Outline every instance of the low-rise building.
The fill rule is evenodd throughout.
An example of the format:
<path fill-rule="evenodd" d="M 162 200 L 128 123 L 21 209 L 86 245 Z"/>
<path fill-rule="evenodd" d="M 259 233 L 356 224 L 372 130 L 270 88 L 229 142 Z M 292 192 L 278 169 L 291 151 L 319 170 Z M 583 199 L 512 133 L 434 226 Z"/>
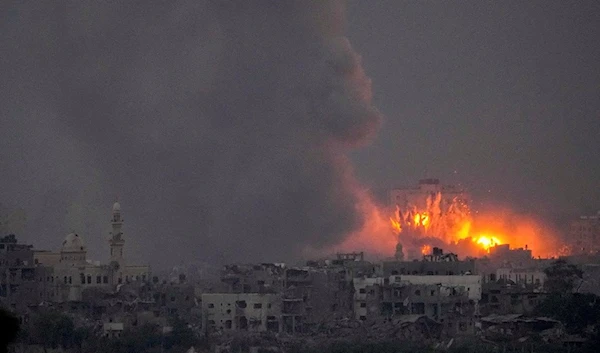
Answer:
<path fill-rule="evenodd" d="M 224 331 L 235 330 L 243 330 L 259 332 L 271 331 L 279 333 L 281 329 L 282 301 L 280 294 L 246 293 L 204 293 L 202 299 L 203 327 L 209 330 L 220 330 Z"/>
<path fill-rule="evenodd" d="M 15 235 L 0 237 L 0 305 L 3 305 L 14 310 L 19 310 L 28 306 L 39 303 L 41 300 L 38 290 L 39 285 L 33 258 L 32 245 L 22 244 L 18 242 Z"/>
<path fill-rule="evenodd" d="M 472 300 L 477 301 L 481 299 L 482 290 L 481 275 L 431 275 L 427 276 L 407 275 L 400 275 L 398 276 L 390 276 L 390 283 L 406 283 L 416 285 L 437 285 L 441 287 L 450 289 L 454 291 L 462 292 L 463 291 L 467 293 L 469 299 Z"/>
<path fill-rule="evenodd" d="M 393 318 L 405 315 L 425 315 L 443 326 L 443 332 L 448 335 L 465 334 L 473 333 L 475 328 L 475 316 L 477 312 L 477 302 L 469 297 L 468 291 L 462 286 L 444 286 L 440 283 L 431 284 L 427 283 L 415 284 L 405 281 L 395 281 L 394 275 L 390 278 L 367 278 L 362 280 L 358 279 L 354 282 L 356 287 L 354 308 L 355 318 L 362 321 L 373 320 L 379 320 L 383 318 Z"/>
<path fill-rule="evenodd" d="M 540 289 L 542 288 L 546 278 L 546 276 L 543 270 L 539 268 L 501 268 L 496 271 L 496 278 L 499 280 L 511 281 L 518 285 L 531 285 L 536 287 Z"/>

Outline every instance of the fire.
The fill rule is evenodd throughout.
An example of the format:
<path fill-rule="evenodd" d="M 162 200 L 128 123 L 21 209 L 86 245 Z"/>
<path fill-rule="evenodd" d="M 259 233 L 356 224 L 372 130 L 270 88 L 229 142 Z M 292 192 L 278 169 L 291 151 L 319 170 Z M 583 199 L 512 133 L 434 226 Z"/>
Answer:
<path fill-rule="evenodd" d="M 431 253 L 432 251 L 432 247 L 429 245 L 423 245 L 421 248 L 421 254 L 423 255 L 427 255 Z"/>
<path fill-rule="evenodd" d="M 401 225 L 399 221 L 394 219 L 390 217 L 390 220 L 394 233 L 398 234 L 401 233 L 402 230 Z"/>
<path fill-rule="evenodd" d="M 416 213 L 413 218 L 414 220 L 414 226 L 417 227 L 422 226 L 420 227 L 428 228 L 430 223 L 429 220 L 429 215 L 425 212 L 423 213 Z"/>
<path fill-rule="evenodd" d="M 429 254 L 434 246 L 447 248 L 458 252 L 464 256 L 479 256 L 488 252 L 497 245 L 508 244 L 513 248 L 526 248 L 535 249 L 534 256 L 552 256 L 557 253 L 558 244 L 552 244 L 553 232 L 534 220 L 517 213 L 512 212 L 504 208 L 472 213 L 467 203 L 457 197 L 442 199 L 440 192 L 428 194 L 426 202 L 417 203 L 421 208 L 409 204 L 404 210 L 397 207 L 394 216 L 390 218 L 392 229 L 405 249 L 414 248 L 413 256 L 420 254 Z"/>
<path fill-rule="evenodd" d="M 326 248 L 306 248 L 306 253 L 311 255 L 342 251 L 354 251 L 358 249 L 374 255 L 389 257 L 399 250 L 406 259 L 415 259 L 432 252 L 433 247 L 440 247 L 463 256 L 481 256 L 490 252 L 493 247 L 504 244 L 509 244 L 511 248 L 527 248 L 533 250 L 533 256 L 551 257 L 559 254 L 560 244 L 555 240 L 559 239 L 552 230 L 534 219 L 512 211 L 506 208 L 495 208 L 472 212 L 465 197 L 458 193 L 446 193 L 443 198 L 440 191 L 423 193 L 415 192 L 395 204 L 405 205 L 391 210 L 376 203 L 367 190 L 360 190 L 357 208 L 364 216 L 364 223 L 360 229 L 349 234 L 342 242 Z"/>
<path fill-rule="evenodd" d="M 485 235 L 480 235 L 477 237 L 473 237 L 470 239 L 480 246 L 486 251 L 489 252 L 489 249 L 494 246 L 498 245 L 503 244 L 497 237 L 493 236 L 486 235 L 484 234 Z"/>

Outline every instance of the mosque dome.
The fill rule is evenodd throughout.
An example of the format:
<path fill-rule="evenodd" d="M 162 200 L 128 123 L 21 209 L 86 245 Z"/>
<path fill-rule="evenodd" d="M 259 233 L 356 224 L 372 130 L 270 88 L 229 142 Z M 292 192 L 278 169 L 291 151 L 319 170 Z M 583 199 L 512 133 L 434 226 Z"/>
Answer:
<path fill-rule="evenodd" d="M 121 207 L 119 203 L 120 202 L 116 202 L 114 203 L 112 208 L 113 212 L 119 212 L 121 211 Z"/>
<path fill-rule="evenodd" d="M 61 252 L 81 252 L 86 250 L 85 247 L 82 237 L 75 233 L 69 233 L 65 238 L 65 239 L 62 244 Z"/>

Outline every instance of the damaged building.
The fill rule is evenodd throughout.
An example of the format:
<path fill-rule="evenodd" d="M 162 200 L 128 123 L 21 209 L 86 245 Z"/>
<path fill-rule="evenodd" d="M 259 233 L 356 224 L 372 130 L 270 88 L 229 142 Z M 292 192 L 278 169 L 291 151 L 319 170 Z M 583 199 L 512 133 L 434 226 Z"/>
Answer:
<path fill-rule="evenodd" d="M 280 332 L 282 325 L 281 326 L 283 304 L 281 296 L 276 294 L 256 293 L 206 293 L 202 295 L 203 327 L 209 331 L 227 331 L 244 330 L 254 332 L 263 332 L 267 331 L 276 332 Z"/>

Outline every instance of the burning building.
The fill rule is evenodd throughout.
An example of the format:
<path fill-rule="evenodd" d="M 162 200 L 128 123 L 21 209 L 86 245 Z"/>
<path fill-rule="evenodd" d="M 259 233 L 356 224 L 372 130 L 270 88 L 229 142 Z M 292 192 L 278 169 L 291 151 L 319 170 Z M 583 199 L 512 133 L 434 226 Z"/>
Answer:
<path fill-rule="evenodd" d="M 431 253 L 434 247 L 444 248 L 465 256 L 479 256 L 488 255 L 491 248 L 504 244 L 511 247 L 536 248 L 536 255 L 550 256 L 558 246 L 552 242 L 555 238 L 550 230 L 528 216 L 504 209 L 498 209 L 492 212 L 473 212 L 470 205 L 471 199 L 467 190 L 457 186 L 441 184 L 438 179 L 421 179 L 416 187 L 398 188 L 391 190 L 390 196 L 391 208 L 393 212 L 390 223 L 398 238 L 395 256 L 397 260 L 412 260 Z"/>
<path fill-rule="evenodd" d="M 456 186 L 440 184 L 439 179 L 421 179 L 416 187 L 391 189 L 390 197 L 391 205 L 395 212 L 391 220 L 393 228 L 399 236 L 399 242 L 406 251 L 409 259 L 418 257 L 422 255 L 429 254 L 434 246 L 442 246 L 454 243 L 468 236 L 471 225 L 470 196 L 465 190 Z M 400 256 L 398 247 L 396 257 Z M 494 240 L 490 240 L 490 247 Z"/>

